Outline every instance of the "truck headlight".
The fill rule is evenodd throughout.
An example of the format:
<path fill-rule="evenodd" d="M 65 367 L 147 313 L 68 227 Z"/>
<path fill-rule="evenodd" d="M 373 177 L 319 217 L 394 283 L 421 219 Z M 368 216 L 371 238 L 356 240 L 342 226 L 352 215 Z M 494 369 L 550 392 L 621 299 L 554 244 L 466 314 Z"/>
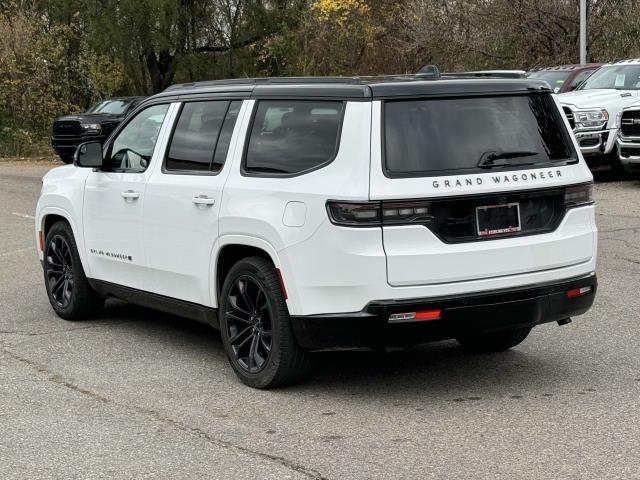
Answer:
<path fill-rule="evenodd" d="M 608 110 L 602 109 L 600 110 L 576 111 L 574 115 L 576 126 L 578 128 L 604 128 L 609 119 L 609 115 Z"/>
<path fill-rule="evenodd" d="M 90 133 L 99 133 L 101 130 L 101 125 L 99 124 L 83 124 L 82 127 L 85 132 Z"/>

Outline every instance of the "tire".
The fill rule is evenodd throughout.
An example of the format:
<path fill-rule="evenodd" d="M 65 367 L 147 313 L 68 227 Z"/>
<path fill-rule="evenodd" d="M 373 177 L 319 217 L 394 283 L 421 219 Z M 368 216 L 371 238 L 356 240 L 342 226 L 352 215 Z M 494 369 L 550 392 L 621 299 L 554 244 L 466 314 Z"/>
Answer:
<path fill-rule="evenodd" d="M 272 388 L 291 384 L 303 379 L 309 368 L 309 354 L 300 348 L 296 342 L 280 281 L 275 268 L 270 262 L 260 257 L 249 257 L 238 262 L 231 268 L 225 279 L 220 296 L 219 316 L 222 340 L 226 354 L 233 369 L 242 382 L 251 387 L 261 389 Z"/>
<path fill-rule="evenodd" d="M 81 320 L 95 316 L 104 305 L 104 299 L 95 292 L 89 284 L 85 275 L 71 228 L 67 222 L 57 222 L 47 231 L 44 248 L 44 261 L 43 266 L 45 285 L 49 300 L 56 314 L 66 320 Z"/>
<path fill-rule="evenodd" d="M 527 338 L 532 328 L 528 327 L 511 330 L 494 332 L 475 335 L 464 336 L 456 337 L 457 341 L 466 349 L 477 352 L 498 352 L 507 350 L 519 344 Z"/>

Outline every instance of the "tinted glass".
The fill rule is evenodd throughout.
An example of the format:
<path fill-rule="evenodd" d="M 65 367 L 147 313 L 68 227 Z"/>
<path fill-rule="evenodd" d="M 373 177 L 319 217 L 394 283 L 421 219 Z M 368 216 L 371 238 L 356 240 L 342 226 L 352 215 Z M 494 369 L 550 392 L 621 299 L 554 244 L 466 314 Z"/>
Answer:
<path fill-rule="evenodd" d="M 87 113 L 94 113 L 115 114 L 117 115 L 123 113 L 129 105 L 130 103 L 129 101 L 117 100 L 109 100 L 100 102 L 89 109 Z"/>
<path fill-rule="evenodd" d="M 229 103 L 228 101 L 201 102 L 185 103 L 181 111 L 180 116 L 172 137 L 165 165 L 166 170 L 199 171 L 209 171 L 213 157 L 214 151 Z"/>
<path fill-rule="evenodd" d="M 225 163 L 233 131 L 242 102 L 240 101 L 234 101 L 230 103 L 217 143 L 212 166 L 212 171 L 219 171 Z"/>
<path fill-rule="evenodd" d="M 258 105 L 253 124 L 246 156 L 245 170 L 254 173 L 294 174 L 315 168 L 330 161 L 337 151 L 343 110 L 343 102 L 299 101 L 261 101 Z"/>
<path fill-rule="evenodd" d="M 147 168 L 153 154 L 158 137 L 159 132 L 168 109 L 168 104 L 148 107 L 137 114 L 118 134 L 114 141 L 110 150 L 111 155 L 110 162 L 112 169 L 120 171 L 142 172 Z"/>
<path fill-rule="evenodd" d="M 542 71 L 533 73 L 528 76 L 530 78 L 542 80 L 547 81 L 552 89 L 561 88 L 569 76 L 571 72 L 563 71 Z"/>
<path fill-rule="evenodd" d="M 640 65 L 620 65 L 618 66 L 609 66 L 600 68 L 587 79 L 579 88 L 579 90 L 600 89 L 620 89 L 635 90 L 640 89 Z"/>
<path fill-rule="evenodd" d="M 570 86 L 570 90 L 574 90 L 585 80 L 592 75 L 595 71 L 596 70 L 584 70 L 576 75 L 572 81 Z"/>
<path fill-rule="evenodd" d="M 576 158 L 559 114 L 551 95 L 539 95 L 443 99 L 431 100 L 389 101 L 385 103 L 385 160 L 387 172 L 391 175 L 426 175 L 448 171 L 454 174 L 465 170 L 478 171 L 481 160 L 486 166 L 486 158 L 498 154 L 514 156 L 494 161 L 495 168 L 505 163 L 507 168 L 515 164 L 539 164 Z"/>

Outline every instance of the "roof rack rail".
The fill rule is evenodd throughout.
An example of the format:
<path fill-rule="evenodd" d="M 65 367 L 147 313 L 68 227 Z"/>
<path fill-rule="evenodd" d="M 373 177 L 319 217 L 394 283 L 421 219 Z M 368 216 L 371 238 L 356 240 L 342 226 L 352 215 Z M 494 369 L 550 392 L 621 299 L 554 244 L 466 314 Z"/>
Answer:
<path fill-rule="evenodd" d="M 299 84 L 341 84 L 362 85 L 364 82 L 358 77 L 340 77 L 336 76 L 314 77 L 302 77 L 270 77 L 248 78 L 232 79 L 212 80 L 178 84 L 169 87 L 164 91 L 171 91 L 196 88 L 223 86 L 227 85 L 234 86 L 243 85 L 252 86 L 256 85 Z"/>
<path fill-rule="evenodd" d="M 489 78 L 498 78 L 513 79 L 526 78 L 526 71 L 522 70 L 483 70 L 481 71 L 453 72 L 447 72 L 442 74 L 442 76 L 447 77 L 466 77 Z"/>

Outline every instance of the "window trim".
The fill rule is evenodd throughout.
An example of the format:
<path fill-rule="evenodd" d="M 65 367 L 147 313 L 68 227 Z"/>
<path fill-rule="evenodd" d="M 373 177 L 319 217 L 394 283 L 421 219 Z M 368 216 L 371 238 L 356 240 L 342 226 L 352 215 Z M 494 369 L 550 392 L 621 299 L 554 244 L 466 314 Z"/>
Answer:
<path fill-rule="evenodd" d="M 511 166 L 507 169 L 488 170 L 479 168 L 436 170 L 431 170 L 415 172 L 393 172 L 388 170 L 386 158 L 386 102 L 394 102 L 432 100 L 441 100 L 467 98 L 505 97 L 516 96 L 550 95 L 549 91 L 543 92 L 524 92 L 475 95 L 427 97 L 388 99 L 381 100 L 380 138 L 381 148 L 381 168 L 384 176 L 389 179 L 429 178 L 443 176 L 454 176 L 487 173 L 497 173 L 553 167 L 560 167 L 579 163 L 579 157 L 574 147 L 573 141 L 564 124 L 564 120 L 558 108 L 553 108 L 556 119 L 561 127 L 562 133 L 572 156 L 562 161 L 552 161 L 533 165 Z"/>
<path fill-rule="evenodd" d="M 230 108 L 233 101 L 240 101 L 242 106 L 243 99 L 215 98 L 200 98 L 198 99 L 191 99 L 181 102 L 180 108 L 176 115 L 176 117 L 170 133 L 161 167 L 161 172 L 166 175 L 186 175 L 209 176 L 218 176 L 223 170 L 227 163 L 226 158 L 220 169 L 216 171 L 211 170 L 220 138 L 220 136 Z M 218 133 L 209 164 L 208 170 L 191 170 L 187 169 L 181 170 L 171 170 L 166 167 L 166 163 L 169 155 L 174 134 L 179 122 L 181 115 L 186 104 L 191 103 L 209 103 L 211 102 L 227 102 L 227 104 L 220 129 Z M 235 120 L 237 125 L 238 119 Z"/>
<path fill-rule="evenodd" d="M 169 101 L 161 101 L 159 102 L 152 102 L 143 105 L 139 104 L 131 114 L 126 116 L 124 121 L 118 125 L 118 127 L 112 131 L 107 140 L 103 145 L 103 161 L 100 170 L 106 172 L 122 173 L 143 174 L 149 171 L 149 164 L 146 169 L 141 171 L 129 171 L 118 169 L 106 168 L 107 161 L 111 159 L 111 155 L 114 142 L 123 130 L 141 113 L 149 108 L 161 105 L 166 105 L 167 109 L 160 128 L 163 126 L 170 109 L 173 102 Z M 159 138 L 157 138 L 151 158 L 152 159 L 158 144 Z"/>
<path fill-rule="evenodd" d="M 333 162 L 339 154 L 347 102 L 346 100 L 341 100 L 310 98 L 306 99 L 290 98 L 275 99 L 267 98 L 262 99 L 256 99 L 246 132 L 244 142 L 241 163 L 240 172 L 243 177 L 274 178 L 293 178 L 308 174 L 320 169 L 324 168 Z M 299 172 L 291 173 L 278 173 L 254 172 L 247 170 L 246 165 L 249 145 L 251 138 L 259 105 L 262 102 L 285 102 L 283 101 L 300 102 L 319 102 L 340 104 L 340 118 L 338 126 L 338 131 L 332 156 L 326 161 L 318 165 Z"/>

